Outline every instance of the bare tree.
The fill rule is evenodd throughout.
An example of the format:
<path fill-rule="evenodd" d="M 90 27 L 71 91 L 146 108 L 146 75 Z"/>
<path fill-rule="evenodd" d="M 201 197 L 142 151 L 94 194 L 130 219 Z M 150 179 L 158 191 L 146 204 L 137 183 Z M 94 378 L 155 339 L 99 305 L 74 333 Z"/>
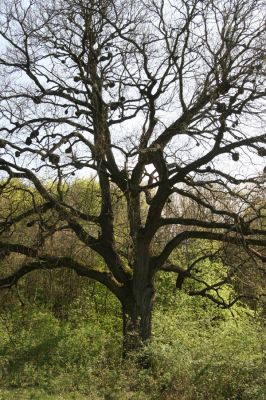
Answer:
<path fill-rule="evenodd" d="M 1 236 L 0 249 L 3 261 L 11 252 L 25 255 L 15 272 L 0 279 L 0 287 L 10 287 L 26 274 L 36 269 L 71 268 L 81 275 L 101 282 L 121 301 L 123 314 L 124 352 L 136 349 L 151 336 L 151 317 L 155 291 L 154 278 L 157 270 L 175 271 L 181 280 L 193 272 L 174 264 L 171 255 L 176 248 L 191 240 L 208 240 L 242 246 L 255 258 L 265 261 L 261 248 L 266 244 L 266 231 L 261 222 L 265 216 L 265 169 L 260 161 L 266 154 L 266 136 L 264 131 L 265 91 L 265 21 L 263 2 L 259 0 L 180 0 L 173 2 L 166 0 L 52 0 L 44 2 L 37 0 L 2 0 L 1 5 L 1 82 L 0 107 L 1 119 L 0 162 L 2 195 L 12 200 L 17 191 L 26 193 L 28 207 L 24 209 L 19 205 L 6 207 L 1 213 Z M 89 178 L 96 177 L 99 187 L 100 210 L 90 209 L 90 197 L 86 211 L 70 200 L 66 186 L 76 173 Z M 104 269 L 78 257 L 61 254 L 51 255 L 46 243 L 59 232 L 74 234 L 83 248 L 91 249 L 104 263 Z M 115 202 L 120 196 L 127 208 L 127 247 L 120 245 Z M 17 225 L 36 229 L 34 240 L 15 233 Z M 177 205 L 188 199 L 194 211 L 192 218 Z M 198 294 L 218 300 L 211 294 L 212 286 Z M 158 234 L 161 240 L 157 247 Z"/>

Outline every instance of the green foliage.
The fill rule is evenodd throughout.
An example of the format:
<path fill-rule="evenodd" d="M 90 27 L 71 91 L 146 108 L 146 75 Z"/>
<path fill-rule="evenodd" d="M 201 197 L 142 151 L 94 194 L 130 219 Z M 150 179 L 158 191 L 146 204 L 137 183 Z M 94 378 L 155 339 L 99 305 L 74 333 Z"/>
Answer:
<path fill-rule="evenodd" d="M 101 197 L 99 187 L 99 183 L 95 179 L 91 178 L 92 179 L 77 179 L 69 184 L 65 189 L 65 195 L 68 202 L 74 206 L 74 207 L 82 212 L 97 215 L 101 208 Z"/>
<path fill-rule="evenodd" d="M 208 392 L 208 399 L 263 399 L 266 391 L 265 376 L 265 354 L 266 336 L 263 329 L 255 318 L 247 314 L 248 309 L 238 306 L 231 310 L 221 310 L 211 304 L 207 303 L 205 299 L 189 297 L 183 293 L 177 292 L 175 304 L 173 302 L 168 313 L 157 310 L 154 320 L 155 324 L 156 338 L 151 345 L 151 351 L 154 363 L 153 368 L 158 380 L 160 379 L 166 398 L 195 399 L 205 399 Z M 171 312 L 175 307 L 176 313 Z"/>
<path fill-rule="evenodd" d="M 236 306 L 231 310 L 222 310 L 204 299 L 191 297 L 181 292 L 168 294 L 173 282 L 171 274 L 164 274 L 158 281 L 160 294 L 154 314 L 154 338 L 145 351 L 151 357 L 152 365 L 149 370 L 140 370 L 134 360 L 134 356 L 126 361 L 121 361 L 121 319 L 119 306 L 115 299 L 111 296 L 106 303 L 106 292 L 100 285 L 96 285 L 92 294 L 90 285 L 69 305 L 68 312 L 63 320 L 58 319 L 52 312 L 47 305 L 42 307 L 26 303 L 24 307 L 18 306 L 11 311 L 1 314 L 0 327 L 0 353 L 1 387 L 0 398 L 21 399 L 56 399 L 135 400 L 202 400 L 207 398 L 211 400 L 264 400 L 265 386 L 265 351 L 266 337 L 262 324 L 246 306 Z"/>
<path fill-rule="evenodd" d="M 1 298 L 2 306 L 0 324 L 0 399 L 67 400 L 71 399 L 116 400 L 213 400 L 265 400 L 266 385 L 265 364 L 266 337 L 262 319 L 258 319 L 254 311 L 244 304 L 235 306 L 230 310 L 223 310 L 202 297 L 191 297 L 175 289 L 176 276 L 170 273 L 156 274 L 157 293 L 156 306 L 153 318 L 153 340 L 144 351 L 151 360 L 151 368 L 144 370 L 139 368 L 134 356 L 125 361 L 121 361 L 121 310 L 117 299 L 99 284 L 76 276 L 73 271 L 59 271 L 33 273 L 21 280 L 17 287 Z M 187 292 L 203 288 L 202 279 L 210 285 L 224 278 L 228 269 L 219 258 L 213 259 L 206 258 L 199 263 L 193 271 L 198 280 L 186 279 L 183 289 Z M 96 213 L 100 210 L 97 201 L 98 186 L 92 187 L 81 180 L 69 187 L 66 193 L 81 210 Z M 173 261 L 185 269 L 206 252 L 216 252 L 217 246 L 211 243 L 194 241 L 174 252 Z M 65 237 L 63 242 L 60 235 L 49 244 L 49 252 L 64 251 L 77 253 L 77 244 L 73 237 Z M 122 249 L 128 242 L 128 238 L 125 213 L 117 213 L 116 224 L 119 228 Z M 80 248 L 79 258 L 89 258 L 98 269 L 103 268 L 96 256 Z M 228 284 L 221 289 L 219 294 L 228 300 L 234 295 L 235 288 Z M 10 267 L 16 267 L 16 258 L 9 259 Z M 87 203 L 88 193 L 92 196 Z M 118 209 L 122 205 L 117 201 Z"/>

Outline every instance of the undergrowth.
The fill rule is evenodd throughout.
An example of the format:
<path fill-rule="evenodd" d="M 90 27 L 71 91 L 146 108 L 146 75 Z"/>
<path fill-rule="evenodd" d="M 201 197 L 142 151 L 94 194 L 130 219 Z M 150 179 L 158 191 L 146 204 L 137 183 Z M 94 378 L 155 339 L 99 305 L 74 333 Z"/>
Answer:
<path fill-rule="evenodd" d="M 140 369 L 135 361 L 134 356 L 124 362 L 121 358 L 121 317 L 118 305 L 114 303 L 112 310 L 95 309 L 89 301 L 77 299 L 68 310 L 67 318 L 58 318 L 48 307 L 26 304 L 1 313 L 0 326 L 0 399 L 66 400 L 70 399 L 115 400 L 178 400 L 265 400 L 266 387 L 265 358 L 266 340 L 262 322 L 245 306 L 239 306 L 231 310 L 221 310 L 209 304 L 203 299 L 194 299 L 183 293 L 178 293 L 169 299 L 160 299 L 154 313 L 153 326 L 153 340 L 144 350 L 151 359 L 151 369 Z"/>

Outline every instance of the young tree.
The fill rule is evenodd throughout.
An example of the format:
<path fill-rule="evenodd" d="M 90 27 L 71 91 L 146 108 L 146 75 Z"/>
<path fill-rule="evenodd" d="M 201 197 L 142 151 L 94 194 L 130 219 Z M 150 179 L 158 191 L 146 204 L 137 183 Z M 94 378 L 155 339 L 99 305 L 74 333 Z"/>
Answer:
<path fill-rule="evenodd" d="M 266 231 L 257 222 L 262 218 L 265 202 L 253 206 L 252 218 L 245 212 L 254 197 L 264 198 L 265 169 L 259 162 L 266 154 L 266 136 L 263 130 L 265 83 L 265 23 L 263 2 L 259 0 L 180 0 L 173 2 L 166 0 L 53 0 L 44 2 L 37 0 L 3 0 L 1 4 L 1 80 L 0 111 L 1 115 L 0 166 L 2 173 L 1 192 L 10 204 L 2 209 L 0 250 L 3 261 L 11 254 L 19 252 L 21 262 L 14 272 L 1 278 L 0 287 L 10 287 L 26 274 L 36 269 L 71 268 L 81 275 L 101 282 L 120 300 L 123 312 L 124 353 L 136 349 L 151 336 L 151 317 L 155 291 L 154 278 L 158 270 L 173 271 L 184 277 L 192 272 L 174 264 L 171 256 L 174 250 L 188 240 L 210 240 L 242 246 L 256 257 L 266 261 L 260 248 L 266 245 Z M 86 207 L 68 196 L 67 181 L 77 173 L 97 180 L 99 208 L 92 207 L 89 193 Z M 95 262 L 76 253 L 66 254 L 63 249 L 54 255 L 50 253 L 47 241 L 57 237 L 58 232 L 75 235 L 82 247 L 98 255 Z M 121 247 L 119 213 L 115 200 L 120 197 L 127 208 L 128 228 L 123 228 L 123 235 L 128 234 L 127 242 Z M 190 217 L 182 207 L 171 207 L 171 201 L 182 204 L 183 199 L 189 199 L 194 217 Z M 27 199 L 27 208 L 12 200 L 17 191 L 23 191 Z M 17 225 L 34 230 L 35 236 L 15 233 Z M 160 245 L 155 244 L 159 235 Z"/>

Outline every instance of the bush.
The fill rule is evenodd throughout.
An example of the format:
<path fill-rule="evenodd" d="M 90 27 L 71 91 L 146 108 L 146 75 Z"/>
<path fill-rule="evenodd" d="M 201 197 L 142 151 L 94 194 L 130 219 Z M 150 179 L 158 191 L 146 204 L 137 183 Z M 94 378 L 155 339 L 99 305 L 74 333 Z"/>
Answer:
<path fill-rule="evenodd" d="M 206 309 L 206 301 L 200 298 L 194 299 L 182 293 L 178 293 L 176 297 L 176 317 L 170 309 L 168 313 L 162 313 L 159 308 L 154 320 L 155 324 L 156 339 L 150 344 L 150 350 L 153 362 L 153 370 L 157 380 L 161 382 L 161 387 L 166 399 L 170 398 L 191 399 L 213 399 L 217 400 L 224 399 L 237 400 L 265 399 L 266 388 L 265 373 L 265 353 L 266 337 L 265 332 L 255 318 L 247 314 L 245 308 L 235 307 L 234 311 L 220 310 L 210 304 Z"/>
<path fill-rule="evenodd" d="M 265 330 L 247 308 L 238 306 L 231 310 L 221 310 L 203 299 L 190 297 L 180 292 L 160 301 L 154 313 L 154 339 L 144 351 L 151 359 L 152 368 L 145 370 L 139 368 L 133 357 L 125 361 L 121 361 L 121 325 L 118 306 L 111 298 L 109 313 L 101 305 L 105 292 L 98 291 L 98 308 L 94 307 L 90 296 L 77 299 L 68 310 L 68 319 L 59 320 L 46 306 L 42 308 L 32 305 L 16 308 L 0 319 L 0 355 L 1 385 L 0 397 L 13 399 L 58 399 L 131 400 L 206 400 L 264 400 L 266 391 L 265 380 Z"/>

